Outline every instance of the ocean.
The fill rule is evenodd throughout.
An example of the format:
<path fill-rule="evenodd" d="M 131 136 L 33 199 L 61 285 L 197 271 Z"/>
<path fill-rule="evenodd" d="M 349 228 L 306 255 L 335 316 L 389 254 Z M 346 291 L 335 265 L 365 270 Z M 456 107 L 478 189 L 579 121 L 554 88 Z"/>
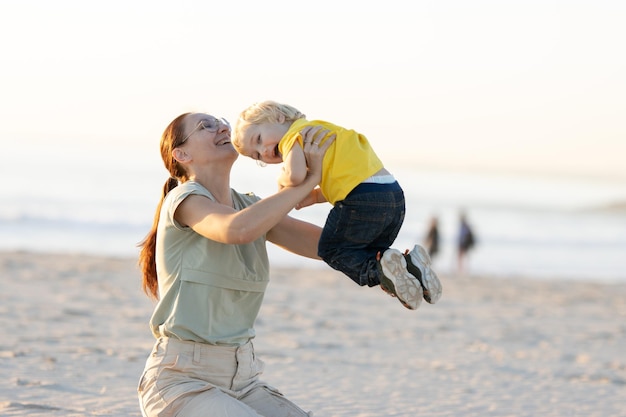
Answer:
<path fill-rule="evenodd" d="M 440 274 L 453 274 L 456 269 L 455 241 L 457 234 L 459 213 L 464 210 L 477 237 L 477 244 L 468 259 L 467 273 L 507 277 L 626 282 L 626 182 L 593 179 L 426 170 L 387 163 L 387 167 L 399 181 L 405 191 L 407 210 L 405 222 L 394 247 L 403 250 L 423 241 L 430 218 L 438 216 L 441 236 L 441 251 L 433 261 Z M 0 208 L 0 250 L 92 254 L 135 258 L 138 253 L 137 243 L 141 241 L 150 227 L 162 186 L 168 175 L 162 165 L 157 149 L 94 149 L 88 144 L 76 144 L 60 149 L 59 145 L 40 141 L 19 148 L 28 153 L 28 162 L 13 159 L 0 167 L 0 173 L 4 179 Z M 275 192 L 276 166 L 258 167 L 252 161 L 240 158 L 233 168 L 232 187 L 241 192 L 253 191 L 263 197 Z M 329 268 L 321 262 L 301 258 L 268 244 L 272 265 Z M 292 212 L 294 216 L 322 226 L 331 205 L 323 204 Z"/>

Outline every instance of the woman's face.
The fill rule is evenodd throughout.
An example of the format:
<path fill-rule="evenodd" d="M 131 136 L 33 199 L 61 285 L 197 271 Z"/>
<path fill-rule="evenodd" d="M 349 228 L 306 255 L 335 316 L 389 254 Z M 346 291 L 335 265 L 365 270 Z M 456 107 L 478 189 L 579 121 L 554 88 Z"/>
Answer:
<path fill-rule="evenodd" d="M 268 164 L 276 164 L 280 163 L 284 160 L 278 149 L 278 144 L 289 128 L 288 124 L 278 123 L 263 123 L 261 124 L 251 124 L 244 133 L 242 142 L 244 146 L 243 154 L 253 159 L 261 161 Z"/>
<path fill-rule="evenodd" d="M 231 129 L 229 124 L 225 119 L 202 113 L 195 113 L 189 115 L 185 118 L 183 123 L 186 134 L 184 138 L 178 146 L 196 157 L 201 155 L 207 153 L 213 156 L 221 156 L 237 154 L 231 142 Z"/>

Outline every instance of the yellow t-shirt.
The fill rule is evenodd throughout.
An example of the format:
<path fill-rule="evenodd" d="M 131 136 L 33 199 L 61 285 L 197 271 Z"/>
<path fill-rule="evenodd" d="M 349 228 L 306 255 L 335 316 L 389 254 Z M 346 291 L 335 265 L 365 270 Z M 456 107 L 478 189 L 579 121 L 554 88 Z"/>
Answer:
<path fill-rule="evenodd" d="M 188 195 L 197 194 L 215 200 L 210 192 L 197 182 L 189 181 L 178 186 L 168 193 L 162 207 L 157 232 L 156 259 L 160 299 L 150 320 L 150 327 L 155 337 L 167 337 L 213 344 L 236 346 L 243 345 L 255 336 L 254 323 L 260 309 L 269 279 L 269 265 L 264 236 L 250 243 L 239 245 L 221 243 L 205 238 L 188 227 L 182 227 L 174 218 L 175 209 Z M 257 196 L 237 193 L 231 190 L 236 209 L 241 210 L 259 200 Z"/>
<path fill-rule="evenodd" d="M 376 155 L 366 137 L 360 133 L 320 120 L 308 121 L 304 118 L 294 121 L 288 131 L 279 142 L 279 151 L 285 156 L 292 148 L 297 141 L 303 147 L 302 138 L 300 132 L 304 127 L 313 126 L 321 126 L 330 132 L 322 139 L 323 143 L 329 135 L 336 134 L 336 139 L 325 154 L 323 164 L 322 179 L 319 185 L 326 199 L 333 205 L 338 201 L 343 200 L 357 185 L 383 168 L 383 163 Z"/>

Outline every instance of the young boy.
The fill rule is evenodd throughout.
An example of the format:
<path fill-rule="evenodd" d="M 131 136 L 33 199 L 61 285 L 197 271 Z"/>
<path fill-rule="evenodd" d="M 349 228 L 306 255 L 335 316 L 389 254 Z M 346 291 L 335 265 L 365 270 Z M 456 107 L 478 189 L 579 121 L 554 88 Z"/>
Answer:
<path fill-rule="evenodd" d="M 251 106 L 241 113 L 232 135 L 232 142 L 238 152 L 262 163 L 273 164 L 285 163 L 278 181 L 280 187 L 296 185 L 305 179 L 307 169 L 300 132 L 305 126 L 320 126 L 329 131 L 323 140 L 333 133 L 337 137 L 324 157 L 321 185 L 299 207 L 327 201 L 334 206 L 329 214 L 318 245 L 318 255 L 331 267 L 342 272 L 358 284 L 371 286 L 380 285 L 382 289 L 399 299 L 406 308 L 417 309 L 423 298 L 432 305 L 439 300 L 442 290 L 439 279 L 431 267 L 431 261 L 426 250 L 418 245 L 403 254 L 396 249 L 390 248 L 399 233 L 405 214 L 405 203 L 403 191 L 397 181 L 384 167 L 363 134 L 323 121 L 308 121 L 303 114 L 292 106 L 271 101 L 265 101 Z"/>

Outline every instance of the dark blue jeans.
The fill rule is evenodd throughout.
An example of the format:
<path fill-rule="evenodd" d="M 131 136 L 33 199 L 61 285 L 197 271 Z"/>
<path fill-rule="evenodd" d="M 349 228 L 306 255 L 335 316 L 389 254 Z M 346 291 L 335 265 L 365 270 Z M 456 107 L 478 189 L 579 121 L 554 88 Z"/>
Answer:
<path fill-rule="evenodd" d="M 378 252 L 382 253 L 393 244 L 401 228 L 405 215 L 405 200 L 403 191 L 398 182 L 390 184 L 379 184 L 367 183 L 358 185 L 344 200 L 337 202 L 328 215 L 318 246 L 318 255 L 332 268 L 341 271 L 361 286 L 367 285 L 372 286 L 379 285 L 380 281 L 376 258 Z"/>

